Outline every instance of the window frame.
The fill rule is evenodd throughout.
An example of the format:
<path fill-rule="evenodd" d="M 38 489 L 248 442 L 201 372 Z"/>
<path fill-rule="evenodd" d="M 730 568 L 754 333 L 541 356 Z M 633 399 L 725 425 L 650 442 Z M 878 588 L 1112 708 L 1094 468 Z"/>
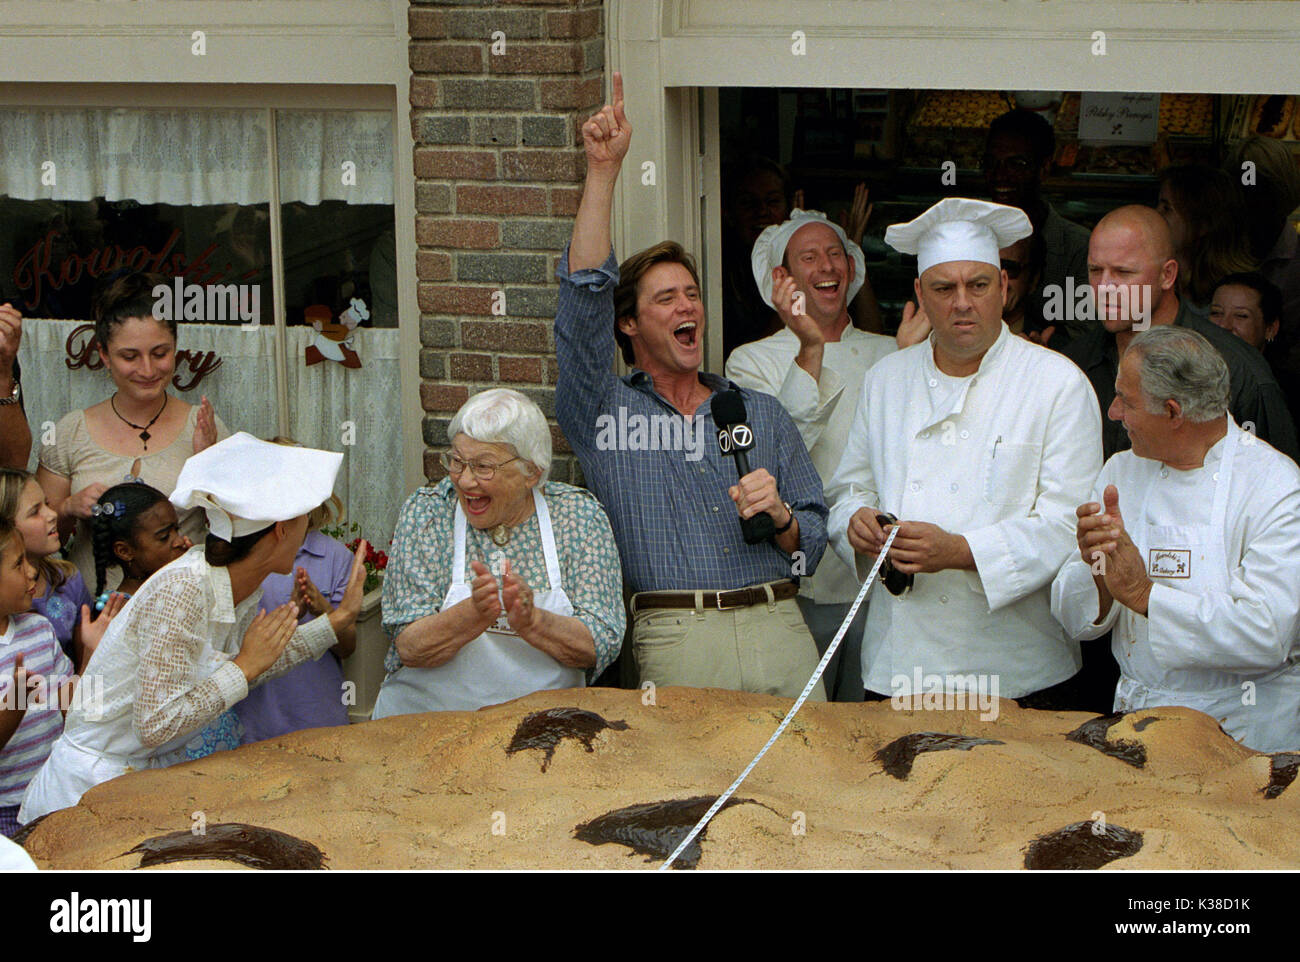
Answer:
<path fill-rule="evenodd" d="M 393 115 L 394 229 L 399 249 L 414 250 L 414 217 L 412 151 L 409 141 L 409 110 L 399 109 L 403 103 L 392 86 L 374 84 L 334 86 L 325 91 L 318 85 L 230 85 L 122 84 L 100 83 L 80 84 L 0 83 L 0 110 L 18 108 L 112 108 L 132 110 L 196 108 L 253 109 L 264 111 L 268 134 L 269 201 L 271 244 L 272 317 L 275 330 L 276 411 L 279 434 L 289 434 L 287 325 L 276 111 L 309 110 L 383 110 Z M 394 400 L 400 405 L 404 489 L 410 491 L 424 483 L 418 360 L 420 346 L 414 258 L 398 258 L 398 273 L 400 398 Z"/>

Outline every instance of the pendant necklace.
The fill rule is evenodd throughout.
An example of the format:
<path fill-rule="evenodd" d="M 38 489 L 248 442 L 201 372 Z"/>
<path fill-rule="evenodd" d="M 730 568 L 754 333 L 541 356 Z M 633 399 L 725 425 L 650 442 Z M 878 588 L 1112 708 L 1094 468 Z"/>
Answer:
<path fill-rule="evenodd" d="M 165 409 L 169 399 L 168 395 L 164 391 L 164 402 L 158 413 L 144 426 L 133 423 L 120 414 L 115 405 L 115 393 L 110 399 L 110 404 L 116 416 L 130 427 L 139 431 L 139 436 L 144 445 L 144 449 L 147 453 L 147 442 L 151 436 L 148 430 L 159 418 Z"/>
<path fill-rule="evenodd" d="M 491 538 L 494 544 L 499 547 L 503 547 L 507 545 L 511 536 L 511 530 L 509 525 L 503 523 L 494 527 L 491 531 Z"/>

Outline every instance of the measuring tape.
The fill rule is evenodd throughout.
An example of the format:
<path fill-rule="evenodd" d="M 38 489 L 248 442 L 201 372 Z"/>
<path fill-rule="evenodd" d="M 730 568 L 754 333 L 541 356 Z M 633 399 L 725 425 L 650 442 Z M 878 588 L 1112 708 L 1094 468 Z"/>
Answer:
<path fill-rule="evenodd" d="M 660 871 L 668 870 L 680 854 L 703 829 L 743 782 L 783 732 L 809 696 L 841 642 L 873 583 L 899 530 L 899 526 L 893 525 L 877 559 L 834 638 L 803 690 L 772 736 L 726 791 L 718 798 L 685 838 L 662 865 Z"/>

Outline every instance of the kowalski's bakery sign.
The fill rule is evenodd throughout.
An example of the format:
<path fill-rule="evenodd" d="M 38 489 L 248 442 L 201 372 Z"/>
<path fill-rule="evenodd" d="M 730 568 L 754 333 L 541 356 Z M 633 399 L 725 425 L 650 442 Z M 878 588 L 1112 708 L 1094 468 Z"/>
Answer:
<path fill-rule="evenodd" d="M 207 262 L 218 246 L 212 243 L 187 264 L 184 253 L 174 252 L 183 232 L 176 228 L 158 252 L 142 245 L 131 248 L 109 245 L 93 249 L 84 254 L 71 254 L 55 265 L 53 258 L 57 231 L 53 230 L 20 257 L 13 273 L 14 283 L 23 297 L 24 306 L 29 310 L 39 304 L 47 290 L 61 290 L 65 285 L 79 283 L 83 276 L 98 278 L 122 268 L 158 273 L 168 277 L 182 276 L 194 283 L 215 283 L 225 279 L 227 273 Z M 177 372 L 171 381 L 178 391 L 193 389 L 223 362 L 213 350 L 204 352 L 181 350 L 176 353 Z M 82 324 L 73 329 L 65 343 L 65 362 L 70 369 L 98 370 L 104 365 L 94 345 L 93 324 Z"/>
<path fill-rule="evenodd" d="M 192 259 L 174 250 L 182 235 L 181 229 L 174 229 L 171 235 L 157 252 L 144 245 L 128 248 L 115 244 L 94 248 L 83 254 L 71 253 L 56 264 L 53 260 L 57 230 L 53 230 L 18 258 L 13 274 L 14 285 L 23 296 L 24 307 L 29 311 L 39 305 L 47 290 L 61 290 L 66 284 L 78 284 L 84 276 L 98 278 L 123 268 L 161 274 L 168 278 L 183 276 L 188 281 L 199 285 L 221 283 L 234 265 L 226 263 L 224 269 L 208 262 L 219 246 L 213 242 Z M 249 271 L 237 279 L 244 282 L 255 275 L 257 271 Z"/>
<path fill-rule="evenodd" d="M 213 351 L 200 351 L 178 350 L 176 354 L 176 373 L 171 382 L 178 391 L 186 391 L 194 388 L 209 374 L 221 365 L 222 359 Z M 69 334 L 65 344 L 66 355 L 65 364 L 72 370 L 84 367 L 88 370 L 97 370 L 103 367 L 103 361 L 95 345 L 93 322 L 76 326 Z"/>

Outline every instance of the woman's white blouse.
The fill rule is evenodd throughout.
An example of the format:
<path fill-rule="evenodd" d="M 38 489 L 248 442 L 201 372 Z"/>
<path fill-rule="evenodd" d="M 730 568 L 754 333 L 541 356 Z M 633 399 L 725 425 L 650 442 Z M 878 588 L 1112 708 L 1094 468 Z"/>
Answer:
<path fill-rule="evenodd" d="M 157 759 L 181 747 L 193 734 L 246 697 L 249 688 L 242 672 L 233 662 L 256 611 L 261 589 L 234 605 L 228 570 L 207 564 L 202 546 L 197 546 L 150 577 L 113 621 L 82 675 L 86 694 L 67 714 L 64 735 L 85 749 L 135 759 Z M 338 642 L 327 617 L 320 617 L 298 628 L 280 658 L 258 681 L 280 675 L 298 664 L 316 658 Z"/>

